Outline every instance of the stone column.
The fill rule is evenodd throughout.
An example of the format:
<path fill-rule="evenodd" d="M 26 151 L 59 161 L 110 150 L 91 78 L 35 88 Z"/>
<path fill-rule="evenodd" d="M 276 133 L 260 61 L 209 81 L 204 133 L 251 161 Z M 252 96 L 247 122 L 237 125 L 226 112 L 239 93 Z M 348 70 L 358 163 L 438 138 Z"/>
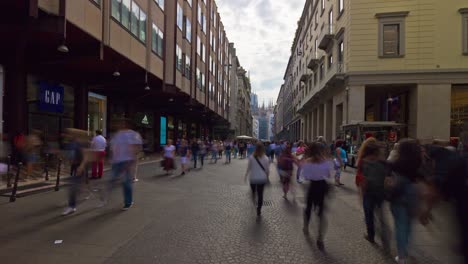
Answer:
<path fill-rule="evenodd" d="M 358 85 L 354 86 L 347 86 L 347 93 L 345 102 L 345 107 L 344 112 L 346 113 L 345 118 L 345 122 L 346 124 L 357 122 L 361 122 L 365 120 L 365 85 Z"/>
<path fill-rule="evenodd" d="M 319 131 L 319 135 L 317 136 L 325 136 L 325 106 L 324 104 L 320 104 L 319 109 L 319 126 L 320 130 Z"/>
<path fill-rule="evenodd" d="M 410 137 L 414 137 L 420 139 L 426 139 L 435 138 L 449 140 L 450 136 L 451 101 L 451 84 L 418 84 L 417 91 L 414 95 L 416 96 L 416 106 L 410 105 L 410 112 L 414 114 L 409 117 L 414 116 L 415 110 L 416 116 L 416 135 L 409 135 Z"/>
<path fill-rule="evenodd" d="M 328 143 L 329 142 L 332 140 L 332 136 L 333 116 L 333 102 L 334 101 L 330 100 L 326 102 L 325 107 L 325 115 L 324 113 L 325 118 L 324 122 L 325 126 L 325 134 L 324 132 L 325 139 Z"/>

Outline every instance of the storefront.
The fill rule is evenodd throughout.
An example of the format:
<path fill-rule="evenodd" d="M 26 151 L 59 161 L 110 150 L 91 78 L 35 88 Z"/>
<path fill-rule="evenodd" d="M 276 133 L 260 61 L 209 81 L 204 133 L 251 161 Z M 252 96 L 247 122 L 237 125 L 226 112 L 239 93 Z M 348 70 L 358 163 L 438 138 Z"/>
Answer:
<path fill-rule="evenodd" d="M 142 138 L 143 142 L 143 150 L 146 152 L 154 152 L 155 150 L 155 137 L 154 133 L 155 129 L 154 122 L 154 116 L 152 113 L 146 112 L 139 112 L 135 114 L 134 122 L 135 122 L 136 131 L 139 132 Z"/>
<path fill-rule="evenodd" d="M 468 131 L 468 85 L 455 85 L 452 87 L 451 104 L 450 137 L 457 139 L 463 131 Z"/>
<path fill-rule="evenodd" d="M 34 130 L 39 131 L 44 142 L 48 147 L 55 148 L 59 147 L 60 137 L 64 129 L 74 127 L 74 106 L 75 102 L 74 91 L 72 87 L 48 80 L 42 80 L 29 74 L 27 78 L 27 83 L 28 133 Z"/>
<path fill-rule="evenodd" d="M 4 72 L 3 67 L 4 66 L 0 65 L 0 134 L 3 138 L 3 127 L 4 123 L 3 114 L 3 107 L 4 89 Z M 0 138 L 1 141 L 3 139 L 1 138 Z"/>
<path fill-rule="evenodd" d="M 101 130 L 104 136 L 107 136 L 107 97 L 90 92 L 88 94 L 88 111 L 87 124 L 88 132 L 92 135 L 97 130 Z"/>

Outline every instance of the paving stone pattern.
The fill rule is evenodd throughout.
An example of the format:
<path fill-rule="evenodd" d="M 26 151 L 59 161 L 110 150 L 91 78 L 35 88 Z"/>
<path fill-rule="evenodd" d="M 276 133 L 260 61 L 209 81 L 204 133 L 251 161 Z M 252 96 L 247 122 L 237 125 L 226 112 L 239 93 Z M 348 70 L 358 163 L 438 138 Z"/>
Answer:
<path fill-rule="evenodd" d="M 6 217 L 0 219 L 0 259 L 8 261 L 3 263 L 199 263 L 394 263 L 393 256 L 385 255 L 378 246 L 373 246 L 363 239 L 364 228 L 362 210 L 347 201 L 358 197 L 354 189 L 346 187 L 333 191 L 328 201 L 327 219 L 328 227 L 325 239 L 325 252 L 319 251 L 315 244 L 317 224 L 314 217 L 310 227 L 310 236 L 302 233 L 302 214 L 304 206 L 304 185 L 293 185 L 297 193 L 296 199 L 283 200 L 280 184 L 272 164 L 271 184 L 265 189 L 265 200 L 269 204 L 263 207 L 262 219 L 257 219 L 254 205 L 251 198 L 249 186 L 243 182 L 247 161 L 234 159 L 230 165 L 218 164 L 205 164 L 205 168 L 193 170 L 184 176 L 166 176 L 156 164 L 147 164 L 139 168 L 140 180 L 135 186 L 135 206 L 125 213 L 120 211 L 122 196 L 120 189 L 113 192 L 111 202 L 106 208 L 95 209 L 96 200 L 83 200 L 76 214 L 66 217 L 58 216 L 65 200 L 66 190 L 20 199 L 13 205 L 0 202 L 0 211 L 4 212 Z M 414 263 L 438 263 L 433 259 L 418 251 Z M 64 239 L 63 245 L 52 245 L 53 239 Z M 98 190 L 99 183 L 93 183 Z"/>

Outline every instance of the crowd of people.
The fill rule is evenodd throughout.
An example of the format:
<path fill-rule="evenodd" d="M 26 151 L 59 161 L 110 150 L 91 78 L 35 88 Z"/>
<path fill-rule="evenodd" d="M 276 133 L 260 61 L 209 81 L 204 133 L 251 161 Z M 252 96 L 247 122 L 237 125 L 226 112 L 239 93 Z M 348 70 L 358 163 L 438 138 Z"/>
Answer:
<path fill-rule="evenodd" d="M 447 142 L 436 140 L 430 144 L 423 144 L 417 140 L 405 139 L 396 144 L 388 157 L 385 143 L 371 137 L 365 140 L 359 149 L 355 182 L 358 189 L 363 208 L 366 228 L 364 238 L 371 243 L 376 243 L 376 230 L 378 230 L 382 246 L 388 253 L 390 248 L 390 237 L 388 224 L 385 220 L 384 203 L 388 203 L 394 224 L 394 235 L 398 254 L 395 259 L 397 263 L 407 263 L 409 257 L 408 246 L 412 232 L 412 226 L 417 222 L 426 226 L 433 218 L 431 210 L 442 200 L 447 200 L 453 203 L 455 210 L 455 216 L 458 221 L 461 241 L 460 251 L 465 257 L 465 263 L 468 263 L 468 234 L 466 225 L 468 221 L 468 134 L 461 138 L 463 147 L 454 148 Z M 253 155 L 249 158 L 246 176 L 250 181 L 253 197 L 257 196 L 257 215 L 261 216 L 264 186 L 269 183 L 270 173 L 268 161 L 273 162 L 276 156 L 276 168 L 282 184 L 285 200 L 291 189 L 294 167 L 296 167 L 296 179 L 298 183 L 308 182 L 303 231 L 308 234 L 312 211 L 317 214 L 319 221 L 319 231 L 316 242 L 319 249 L 324 249 L 324 235 L 326 227 L 325 214 L 327 197 L 334 179 L 334 184 L 338 187 L 344 185 L 341 181 L 341 172 L 345 170 L 347 162 L 347 154 L 344 148 L 344 141 L 338 140 L 329 146 L 320 136 L 316 141 L 309 143 L 297 142 L 292 144 L 285 141 L 266 144 L 258 143 Z M 379 228 L 375 227 L 379 222 Z"/>
<path fill-rule="evenodd" d="M 460 232 L 460 251 L 465 255 L 465 263 L 468 263 L 468 201 L 468 133 L 461 136 L 461 143 L 455 148 L 447 141 L 436 140 L 430 144 L 425 144 L 413 139 L 403 139 L 395 145 L 388 156 L 387 144 L 372 137 L 367 138 L 359 147 L 355 180 L 364 213 L 363 217 L 366 226 L 364 238 L 371 243 L 375 243 L 378 236 L 383 248 L 390 252 L 390 228 L 386 222 L 384 204 L 388 202 L 394 225 L 394 234 L 397 251 L 396 262 L 406 264 L 410 253 L 408 246 L 412 233 L 413 225 L 417 222 L 425 226 L 433 220 L 432 209 L 443 200 L 450 201 L 454 206 Z M 167 173 L 174 171 L 179 163 L 182 176 L 192 168 L 203 167 L 207 159 L 213 164 L 224 157 L 225 164 L 230 164 L 232 158 L 247 159 L 247 168 L 244 179 L 250 183 L 253 201 L 256 205 L 257 216 L 261 217 L 265 187 L 270 181 L 271 172 L 270 167 L 274 166 L 281 182 L 284 200 L 291 194 L 296 199 L 295 179 L 298 184 L 307 184 L 306 203 L 303 221 L 303 232 L 307 234 L 313 212 L 318 216 L 319 228 L 316 244 L 319 249 L 323 250 L 326 225 L 327 197 L 333 185 L 338 188 L 343 185 L 341 178 L 348 162 L 346 143 L 340 139 L 328 145 L 323 137 L 319 137 L 313 142 L 297 142 L 291 143 L 286 141 L 268 142 L 217 140 L 210 141 L 198 139 L 173 141 L 169 139 L 163 149 L 163 160 L 160 164 Z M 76 212 L 77 200 L 84 178 L 88 178 L 87 171 L 91 168 L 91 179 L 101 178 L 103 174 L 103 161 L 108 149 L 112 166 L 111 180 L 104 189 L 101 198 L 101 205 L 105 205 L 116 181 L 121 177 L 124 194 L 124 210 L 129 209 L 133 204 L 132 182 L 136 180 L 137 154 L 141 151 L 142 139 L 138 133 L 130 129 L 126 122 L 122 122 L 108 144 L 101 131 L 96 131 L 96 135 L 91 139 L 86 131 L 68 128 L 63 136 L 64 148 L 61 150 L 72 165 L 68 205 L 62 215 L 67 215 Z M 40 136 L 36 131 L 27 137 L 16 136 L 14 141 L 18 159 L 24 159 L 27 163 L 27 176 L 36 160 L 41 143 Z"/>
<path fill-rule="evenodd" d="M 194 138 L 192 140 L 180 139 L 174 146 L 174 143 L 170 138 L 163 148 L 163 160 L 161 164 L 166 174 L 172 173 L 177 167 L 176 157 L 180 157 L 181 175 L 185 175 L 189 171 L 191 167 L 188 163 L 193 162 L 193 168 L 196 169 L 199 161 L 202 169 L 206 159 L 210 159 L 210 163 L 214 164 L 225 157 L 225 164 L 230 164 L 232 158 L 244 159 L 251 156 L 255 149 L 255 145 L 252 141 L 218 140 L 213 140 L 211 141 Z"/>

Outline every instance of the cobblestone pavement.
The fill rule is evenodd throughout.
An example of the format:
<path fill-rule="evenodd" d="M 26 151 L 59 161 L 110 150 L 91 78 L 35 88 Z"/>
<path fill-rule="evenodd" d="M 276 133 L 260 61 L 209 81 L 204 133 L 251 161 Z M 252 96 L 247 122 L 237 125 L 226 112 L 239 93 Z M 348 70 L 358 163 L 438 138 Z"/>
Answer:
<path fill-rule="evenodd" d="M 103 208 L 96 208 L 98 194 L 92 191 L 101 187 L 99 182 L 92 182 L 90 199 L 82 201 L 74 215 L 61 218 L 60 213 L 66 203 L 66 190 L 52 193 L 46 193 L 19 199 L 16 203 L 9 204 L 6 199 L 0 201 L 0 255 L 1 263 L 207 263 L 394 263 L 393 257 L 384 254 L 379 246 L 373 246 L 363 239 L 364 228 L 362 211 L 359 205 L 356 191 L 351 187 L 352 175 L 345 174 L 347 186 L 333 189 L 327 212 L 328 228 L 325 238 L 325 252 L 319 251 L 315 244 L 317 224 L 312 220 L 310 235 L 306 236 L 302 233 L 302 212 L 304 205 L 304 185 L 294 185 L 297 191 L 297 199 L 284 200 L 278 178 L 272 164 L 272 184 L 265 189 L 265 199 L 268 205 L 263 208 L 263 217 L 257 221 L 248 186 L 243 181 L 247 161 L 234 159 L 231 164 L 205 164 L 205 168 L 193 170 L 184 176 L 165 176 L 156 163 L 140 166 L 139 173 L 140 181 L 135 184 L 135 206 L 126 212 L 121 211 L 122 196 L 120 188 L 113 192 L 109 205 Z M 449 263 L 438 260 L 421 250 L 415 250 L 415 263 Z M 56 245 L 55 240 L 64 240 Z"/>

